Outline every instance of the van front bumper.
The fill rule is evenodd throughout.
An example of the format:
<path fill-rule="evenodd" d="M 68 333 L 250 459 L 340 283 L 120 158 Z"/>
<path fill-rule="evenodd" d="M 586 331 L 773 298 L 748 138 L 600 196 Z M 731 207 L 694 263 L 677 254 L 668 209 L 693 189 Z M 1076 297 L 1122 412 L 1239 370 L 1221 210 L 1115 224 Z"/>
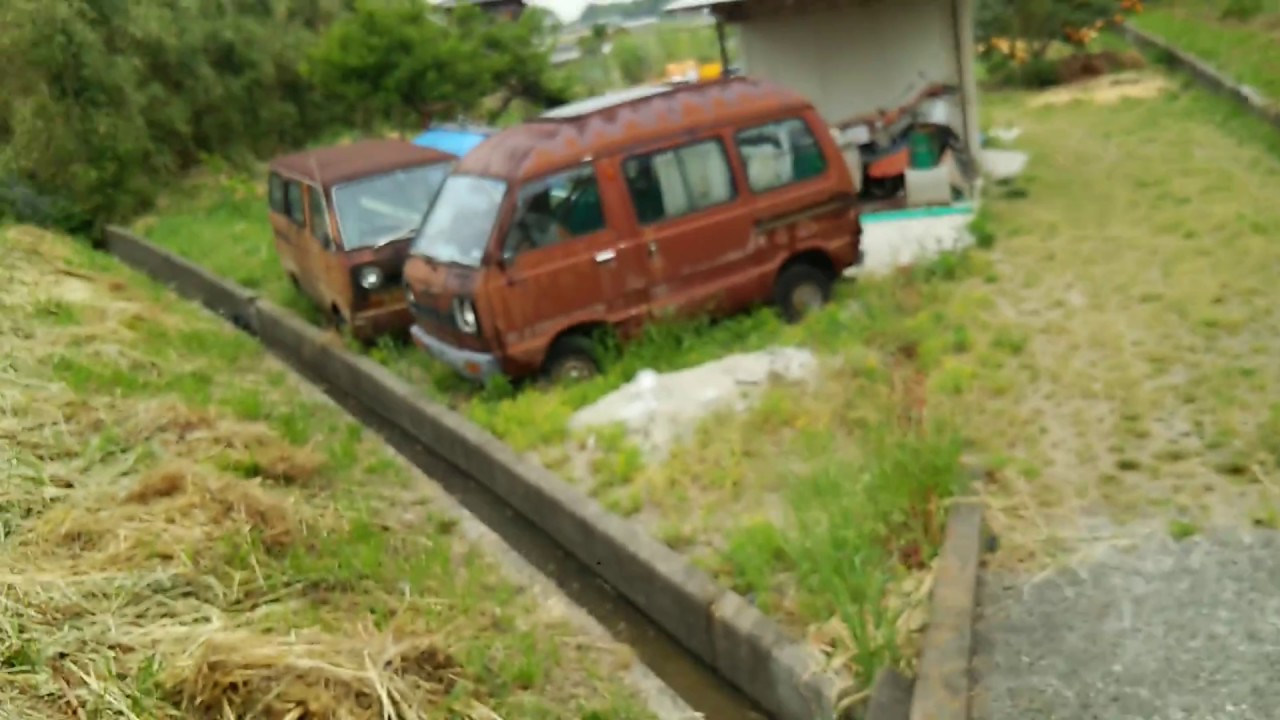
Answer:
<path fill-rule="evenodd" d="M 413 318 L 406 303 L 400 303 L 380 308 L 363 310 L 354 312 L 351 319 L 352 334 L 361 339 L 370 340 L 386 334 L 394 334 L 401 333 L 412 324 Z"/>
<path fill-rule="evenodd" d="M 484 382 L 493 376 L 501 374 L 501 368 L 498 359 L 492 354 L 461 349 L 437 339 L 415 324 L 410 329 L 410 333 L 415 343 L 429 354 L 462 375 L 478 382 Z"/>

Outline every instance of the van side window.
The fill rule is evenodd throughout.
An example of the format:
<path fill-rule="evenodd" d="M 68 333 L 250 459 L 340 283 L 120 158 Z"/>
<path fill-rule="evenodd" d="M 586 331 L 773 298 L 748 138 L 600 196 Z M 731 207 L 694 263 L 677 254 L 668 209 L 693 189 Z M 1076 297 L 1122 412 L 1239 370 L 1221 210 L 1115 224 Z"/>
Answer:
<path fill-rule="evenodd" d="M 827 162 L 821 147 L 805 121 L 800 118 L 791 118 L 739 131 L 735 139 L 745 167 L 749 186 L 753 192 L 764 192 L 821 175 L 827 169 Z"/>
<path fill-rule="evenodd" d="M 605 221 L 596 173 L 592 167 L 586 166 L 555 174 L 524 185 L 519 194 L 519 203 L 504 244 L 504 251 L 509 255 L 557 244 L 571 238 L 587 235 L 605 229 Z"/>
<path fill-rule="evenodd" d="M 305 209 L 303 203 L 302 185 L 296 181 L 288 180 L 285 184 L 285 194 L 288 214 L 293 223 L 300 227 L 305 226 Z"/>
<path fill-rule="evenodd" d="M 623 165 L 627 185 L 638 220 L 643 225 L 709 208 L 732 200 L 736 195 L 731 171 L 723 145 L 719 140 L 707 140 L 647 155 L 628 158 Z"/>
<path fill-rule="evenodd" d="M 288 210 L 285 189 L 285 182 L 281 176 L 276 173 L 270 172 L 268 182 L 268 197 L 270 210 L 275 213 L 283 214 L 287 214 Z"/>
<path fill-rule="evenodd" d="M 316 187 L 308 185 L 309 203 L 309 222 L 311 234 L 327 249 L 331 248 L 333 244 L 331 238 L 325 201 L 322 192 Z"/>

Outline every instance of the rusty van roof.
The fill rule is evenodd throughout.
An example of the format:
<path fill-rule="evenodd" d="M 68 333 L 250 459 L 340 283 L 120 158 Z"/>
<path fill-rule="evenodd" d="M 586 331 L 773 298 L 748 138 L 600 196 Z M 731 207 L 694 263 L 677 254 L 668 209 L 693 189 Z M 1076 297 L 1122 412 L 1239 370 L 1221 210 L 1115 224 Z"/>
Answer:
<path fill-rule="evenodd" d="M 810 107 L 810 102 L 796 92 L 747 76 L 696 84 L 643 86 L 582 100 L 552 109 L 527 123 L 507 129 L 484 141 L 459 162 L 456 172 L 510 179 L 525 179 L 562 169 L 582 161 L 586 156 L 610 154 L 709 126 L 748 122 L 763 114 Z"/>
<path fill-rule="evenodd" d="M 347 181 L 385 172 L 442 161 L 455 160 L 455 156 L 398 139 L 369 139 L 301 151 L 277 157 L 270 162 L 271 169 L 328 187 Z"/>

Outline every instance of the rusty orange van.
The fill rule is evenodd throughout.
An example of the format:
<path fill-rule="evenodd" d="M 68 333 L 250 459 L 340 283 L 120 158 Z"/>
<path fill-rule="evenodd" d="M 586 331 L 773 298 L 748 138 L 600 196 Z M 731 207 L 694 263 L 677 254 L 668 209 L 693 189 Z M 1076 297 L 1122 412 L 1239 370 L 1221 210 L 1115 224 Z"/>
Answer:
<path fill-rule="evenodd" d="M 415 319 L 411 332 L 416 344 L 476 381 L 500 372 L 516 379 L 543 372 L 553 380 L 587 377 L 600 369 L 591 338 L 597 328 L 612 328 L 625 340 L 657 316 L 726 315 L 766 301 L 776 304 L 788 320 L 828 300 L 833 283 L 847 267 L 859 263 L 861 226 L 853 181 L 831 133 L 809 102 L 795 93 L 756 79 L 738 78 L 684 86 L 646 86 L 565 105 L 487 139 L 461 160 L 443 185 L 411 247 L 404 269 L 407 298 Z"/>
<path fill-rule="evenodd" d="M 377 139 L 304 151 L 277 157 L 268 166 L 268 194 L 271 224 L 279 260 L 295 287 L 315 302 L 338 327 L 349 328 L 353 336 L 366 341 L 385 333 L 405 332 L 412 322 L 402 290 L 401 273 L 409 244 L 429 205 L 457 158 L 452 155 L 403 141 Z"/>

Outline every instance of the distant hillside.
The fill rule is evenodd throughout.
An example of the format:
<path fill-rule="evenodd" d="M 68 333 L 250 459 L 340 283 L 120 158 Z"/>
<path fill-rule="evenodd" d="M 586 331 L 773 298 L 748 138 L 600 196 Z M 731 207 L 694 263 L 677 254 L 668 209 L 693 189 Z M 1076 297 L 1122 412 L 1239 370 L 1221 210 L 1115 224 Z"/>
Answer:
<path fill-rule="evenodd" d="M 580 17 L 577 22 L 588 26 L 613 20 L 626 20 L 649 16 L 658 16 L 661 11 L 672 0 L 634 0 L 630 2 L 603 4 L 589 4 Z"/>

